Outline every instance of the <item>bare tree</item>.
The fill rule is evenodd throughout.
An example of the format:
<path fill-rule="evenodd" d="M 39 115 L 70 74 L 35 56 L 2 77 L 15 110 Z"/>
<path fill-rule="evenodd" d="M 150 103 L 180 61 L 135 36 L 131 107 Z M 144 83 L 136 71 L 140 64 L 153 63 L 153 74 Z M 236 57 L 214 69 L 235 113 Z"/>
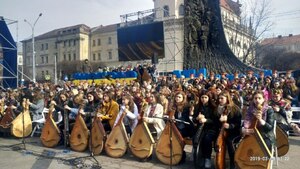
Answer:
<path fill-rule="evenodd" d="M 244 51 L 243 49 L 243 53 L 242 62 L 246 63 L 248 59 L 249 60 L 251 60 L 249 64 L 256 65 L 257 65 L 256 60 L 255 53 L 260 51 L 256 51 L 256 47 L 259 40 L 269 31 L 270 31 L 274 24 L 270 21 L 271 13 L 272 15 L 271 1 L 273 0 L 243 0 L 242 4 L 243 4 L 244 9 L 242 10 L 245 11 L 242 16 L 242 21 L 246 26 L 248 22 L 249 32 L 249 40 L 248 45 Z M 251 55 L 255 56 L 253 57 L 255 58 L 250 59 Z"/>

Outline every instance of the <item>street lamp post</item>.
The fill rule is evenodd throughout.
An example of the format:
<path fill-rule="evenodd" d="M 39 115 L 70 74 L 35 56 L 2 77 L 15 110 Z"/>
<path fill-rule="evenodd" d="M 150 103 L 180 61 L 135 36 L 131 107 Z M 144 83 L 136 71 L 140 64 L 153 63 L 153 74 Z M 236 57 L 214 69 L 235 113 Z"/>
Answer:
<path fill-rule="evenodd" d="M 33 66 L 32 70 L 33 80 L 34 84 L 36 81 L 36 71 L 35 56 L 35 45 L 34 32 L 34 28 L 37 22 L 42 15 L 42 13 L 40 13 L 38 17 L 35 21 L 33 25 L 25 19 L 24 18 L 24 22 L 29 23 L 27 24 L 31 27 L 32 31 L 32 57 L 33 55 L 32 60 L 33 58 L 32 65 L 33 63 L 32 67 Z"/>

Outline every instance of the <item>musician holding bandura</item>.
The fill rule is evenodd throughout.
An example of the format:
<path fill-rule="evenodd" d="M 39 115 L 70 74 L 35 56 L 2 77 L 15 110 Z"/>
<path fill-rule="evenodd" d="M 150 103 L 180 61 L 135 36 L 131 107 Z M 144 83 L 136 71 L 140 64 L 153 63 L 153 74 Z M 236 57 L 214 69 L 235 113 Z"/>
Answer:
<path fill-rule="evenodd" d="M 235 168 L 234 157 L 234 153 L 233 140 L 240 135 L 241 121 L 241 112 L 240 108 L 236 105 L 234 103 L 231 98 L 230 94 L 226 91 L 222 91 L 219 95 L 218 98 L 218 102 L 216 110 L 216 113 L 219 119 L 219 123 L 218 124 L 222 132 L 222 127 L 227 134 L 225 138 L 225 143 L 227 147 L 230 160 L 230 169 Z M 218 149 L 218 140 L 217 138 L 216 148 Z M 226 149 L 222 149 L 217 151 L 226 151 Z M 221 153 L 225 153 L 223 152 L 218 152 Z"/>
<path fill-rule="evenodd" d="M 269 149 L 270 150 L 271 150 L 271 146 L 275 143 L 275 137 L 273 132 L 274 124 L 274 112 L 272 108 L 268 106 L 268 105 L 264 98 L 264 93 L 261 91 L 255 91 L 253 95 L 253 99 L 247 112 L 245 117 L 243 129 L 242 127 L 242 133 L 245 135 L 249 135 L 254 133 L 253 127 L 252 129 L 251 126 L 257 119 L 257 126 L 256 126 L 262 136 L 262 137 Z"/>
<path fill-rule="evenodd" d="M 194 137 L 193 142 L 193 146 L 194 150 L 193 152 L 197 154 L 193 157 L 196 157 L 195 161 L 198 169 L 204 165 L 205 168 L 211 168 L 211 158 L 213 143 L 216 139 L 218 135 L 218 129 L 216 125 L 217 117 L 213 110 L 214 110 L 214 107 L 211 99 L 213 94 L 209 91 L 204 91 L 200 96 L 199 108 L 199 112 L 196 111 L 194 115 L 193 116 L 193 121 L 197 126 L 197 131 Z M 202 147 L 199 149 L 203 151 L 197 152 L 198 145 Z M 203 165 L 202 161 L 205 160 Z"/>
<path fill-rule="evenodd" d="M 156 92 L 152 92 L 150 96 L 150 102 L 148 106 L 146 107 L 145 112 L 143 119 L 148 124 L 150 131 L 154 129 L 156 131 L 157 135 L 157 139 L 159 138 L 165 126 L 164 120 L 158 118 L 160 118 L 162 118 L 164 113 L 163 107 L 160 103 L 159 94 Z M 154 117 L 159 117 L 157 118 Z"/>

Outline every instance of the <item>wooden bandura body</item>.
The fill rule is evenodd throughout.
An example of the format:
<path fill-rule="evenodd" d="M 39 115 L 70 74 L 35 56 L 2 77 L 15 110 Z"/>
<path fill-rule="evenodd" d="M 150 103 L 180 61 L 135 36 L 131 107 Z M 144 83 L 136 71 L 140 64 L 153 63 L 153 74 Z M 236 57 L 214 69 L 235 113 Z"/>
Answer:
<path fill-rule="evenodd" d="M 224 127 L 222 125 L 222 127 L 219 134 L 217 139 L 216 142 L 215 148 L 216 152 L 215 163 L 215 168 L 218 169 L 225 169 L 226 167 L 225 157 L 226 155 L 226 139 L 228 135 L 228 134 Z M 223 115 L 228 115 L 227 109 L 227 107 L 223 113 Z"/>
<path fill-rule="evenodd" d="M 253 122 L 250 128 L 253 128 L 254 132 L 254 134 L 248 135 L 241 139 L 240 143 L 235 153 L 235 159 L 236 167 L 240 169 L 267 169 L 270 167 L 270 163 L 271 153 L 260 133 L 258 129 L 256 128 L 258 119 L 257 121 L 257 118 L 254 123 Z"/>
<path fill-rule="evenodd" d="M 204 160 L 202 156 L 202 147 L 201 143 L 203 138 L 204 133 L 203 130 L 205 124 L 202 124 L 198 129 L 194 137 L 193 146 L 194 151 L 193 151 L 194 167 L 197 168 L 201 168 L 202 165 L 203 167 L 204 161 Z"/>
<path fill-rule="evenodd" d="M 177 165 L 181 160 L 183 155 L 184 141 L 184 140 L 181 135 L 175 124 L 168 121 L 157 143 L 156 150 L 156 155 L 159 160 L 163 163 L 169 165 Z M 174 112 L 170 113 L 170 117 L 173 117 Z M 171 135 L 172 137 L 172 144 L 171 146 L 170 139 Z M 171 156 L 171 152 L 172 150 L 172 154 Z"/>
<path fill-rule="evenodd" d="M 93 155 L 99 155 L 102 151 L 104 146 L 104 142 L 106 137 L 106 133 L 105 131 L 102 123 L 100 117 L 97 117 L 95 114 L 94 122 L 93 120 L 92 127 L 90 136 L 90 147 L 89 145 L 90 150 L 95 154 Z"/>
<path fill-rule="evenodd" d="M 51 148 L 56 146 L 60 140 L 60 131 L 57 126 L 54 120 L 53 119 L 52 115 L 55 109 L 54 110 L 54 105 L 51 105 L 49 109 L 48 115 L 40 137 L 42 144 L 46 147 L 47 147 Z"/>
<path fill-rule="evenodd" d="M 138 124 L 134 130 L 131 137 L 130 138 L 129 145 L 130 151 L 131 149 L 132 154 L 140 159 L 145 159 L 151 156 L 153 151 L 153 149 L 155 142 L 151 133 L 146 123 L 146 122 L 143 121 L 144 110 L 144 106 L 143 105 L 141 115 L 140 113 L 141 118 L 138 123 Z"/>
<path fill-rule="evenodd" d="M 15 136 L 16 137 L 20 138 L 24 136 L 25 137 L 29 136 L 32 131 L 32 123 L 29 111 L 29 102 L 28 98 L 27 100 L 24 99 L 22 103 L 23 108 L 23 112 L 22 112 L 12 121 L 11 130 L 11 134 Z"/>
<path fill-rule="evenodd" d="M 289 150 L 289 145 L 288 136 L 286 132 L 281 128 L 278 126 L 276 126 L 276 145 L 278 152 L 277 150 L 278 154 L 278 158 L 279 157 L 286 155 Z"/>
<path fill-rule="evenodd" d="M 105 143 L 105 152 L 111 157 L 117 158 L 121 157 L 126 153 L 128 146 L 128 141 L 129 141 L 125 127 L 123 121 L 124 116 L 125 118 L 125 113 L 122 113 L 122 114 L 118 122 L 114 128 L 113 126 L 113 128 L 107 139 Z"/>
<path fill-rule="evenodd" d="M 78 112 L 73 129 L 72 130 L 70 137 L 70 146 L 72 150 L 79 151 L 79 152 L 83 151 L 87 148 L 88 144 L 89 131 L 86 125 L 84 120 L 79 112 Z"/>
<path fill-rule="evenodd" d="M 2 127 L 3 129 L 7 129 L 12 126 L 11 125 L 11 124 L 14 119 L 13 111 L 9 106 L 5 111 L 3 116 L 0 122 L 0 127 Z"/>

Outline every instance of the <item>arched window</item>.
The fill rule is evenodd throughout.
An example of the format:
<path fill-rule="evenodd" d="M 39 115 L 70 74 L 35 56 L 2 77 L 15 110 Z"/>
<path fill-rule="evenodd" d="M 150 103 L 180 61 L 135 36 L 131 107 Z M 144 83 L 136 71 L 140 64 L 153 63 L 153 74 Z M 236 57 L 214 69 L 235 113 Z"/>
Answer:
<path fill-rule="evenodd" d="M 179 14 L 180 16 L 184 16 L 185 13 L 184 6 L 182 3 L 179 7 Z"/>
<path fill-rule="evenodd" d="M 169 6 L 165 5 L 163 8 L 164 17 L 169 17 Z"/>

